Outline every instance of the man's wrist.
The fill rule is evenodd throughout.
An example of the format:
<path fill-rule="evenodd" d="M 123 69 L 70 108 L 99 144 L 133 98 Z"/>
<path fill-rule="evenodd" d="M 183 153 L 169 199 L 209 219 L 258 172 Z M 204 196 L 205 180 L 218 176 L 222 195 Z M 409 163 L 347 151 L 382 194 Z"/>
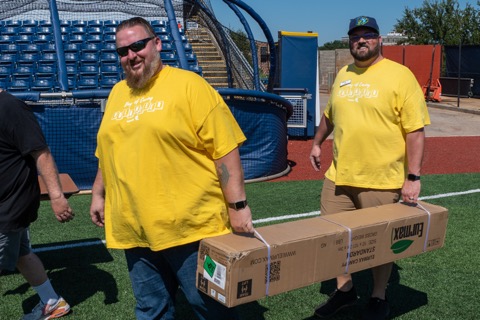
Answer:
<path fill-rule="evenodd" d="M 407 176 L 407 180 L 412 181 L 419 181 L 421 178 L 421 176 L 419 175 L 412 174 L 408 174 Z"/>
<path fill-rule="evenodd" d="M 246 199 L 244 200 L 232 203 L 228 203 L 228 207 L 238 211 L 239 210 L 246 208 L 248 204 L 247 200 Z"/>

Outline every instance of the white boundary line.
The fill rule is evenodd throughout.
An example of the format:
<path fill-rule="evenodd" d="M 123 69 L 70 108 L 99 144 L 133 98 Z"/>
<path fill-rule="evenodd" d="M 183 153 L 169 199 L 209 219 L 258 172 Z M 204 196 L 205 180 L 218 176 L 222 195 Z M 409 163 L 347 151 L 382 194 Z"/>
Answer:
<path fill-rule="evenodd" d="M 107 241 L 103 240 L 94 241 L 81 242 L 70 244 L 55 246 L 49 246 L 38 248 L 32 249 L 35 253 L 66 249 L 99 245 L 105 245 Z M 262 219 L 258 219 L 253 221 L 254 224 L 258 224 L 267 222 L 288 220 L 293 219 L 312 216 L 318 216 L 320 213 L 320 211 L 312 211 L 314 212 L 295 214 L 285 215 L 281 216 Z M 423 200 L 443 198 L 457 196 L 465 195 L 475 193 L 480 193 L 480 189 L 475 189 L 459 192 L 455 192 L 435 195 L 420 197 L 419 200 Z"/>

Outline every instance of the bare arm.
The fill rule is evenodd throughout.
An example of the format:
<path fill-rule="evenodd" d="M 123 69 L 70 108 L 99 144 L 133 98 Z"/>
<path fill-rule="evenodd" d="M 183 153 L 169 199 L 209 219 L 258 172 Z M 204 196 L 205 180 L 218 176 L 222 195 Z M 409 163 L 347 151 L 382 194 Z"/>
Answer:
<path fill-rule="evenodd" d="M 57 220 L 61 222 L 66 222 L 72 220 L 74 215 L 68 202 L 63 193 L 61 184 L 57 168 L 53 157 L 48 147 L 41 150 L 32 152 L 31 156 L 35 159 L 38 172 L 44 180 L 50 200 L 50 203 Z"/>
<path fill-rule="evenodd" d="M 104 214 L 105 196 L 105 192 L 102 173 L 100 169 L 98 169 L 96 177 L 94 183 L 92 187 L 92 201 L 90 209 L 90 214 L 92 222 L 96 225 L 100 227 L 104 227 Z"/>
<path fill-rule="evenodd" d="M 406 135 L 406 143 L 408 163 L 408 173 L 420 176 L 424 152 L 424 148 L 425 136 L 424 128 L 411 132 Z M 402 188 L 402 193 L 403 201 L 408 202 L 416 202 L 420 193 L 421 189 L 421 184 L 420 180 L 416 181 L 410 181 L 406 179 Z"/>
<path fill-rule="evenodd" d="M 323 114 L 322 119 L 321 117 L 320 123 L 314 138 L 312 148 L 310 154 L 310 161 L 315 171 L 320 171 L 320 166 L 321 146 L 322 144 L 332 132 L 334 128 L 334 126 L 327 117 Z"/>
<path fill-rule="evenodd" d="M 225 198 L 228 203 L 234 203 L 240 201 L 246 200 L 246 195 L 244 186 L 244 182 L 243 167 L 242 169 L 238 147 L 220 159 L 215 160 L 215 164 L 220 181 L 221 187 Z M 233 229 L 238 232 L 243 232 L 254 233 L 251 210 L 248 205 L 243 209 L 236 210 L 228 207 L 229 212 L 230 222 Z"/>

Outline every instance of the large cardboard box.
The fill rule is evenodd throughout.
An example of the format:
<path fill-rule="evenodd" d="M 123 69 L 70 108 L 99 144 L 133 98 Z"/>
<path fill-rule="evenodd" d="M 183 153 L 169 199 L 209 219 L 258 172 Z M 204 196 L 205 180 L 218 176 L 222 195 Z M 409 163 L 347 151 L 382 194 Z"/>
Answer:
<path fill-rule="evenodd" d="M 225 305 L 231 307 L 305 286 L 332 278 L 345 273 L 351 273 L 440 248 L 444 245 L 448 215 L 447 209 L 420 201 L 416 207 L 400 203 L 387 205 L 284 223 L 257 228 L 258 236 L 248 236 L 232 234 L 204 239 L 200 245 L 197 270 L 197 289 Z"/>

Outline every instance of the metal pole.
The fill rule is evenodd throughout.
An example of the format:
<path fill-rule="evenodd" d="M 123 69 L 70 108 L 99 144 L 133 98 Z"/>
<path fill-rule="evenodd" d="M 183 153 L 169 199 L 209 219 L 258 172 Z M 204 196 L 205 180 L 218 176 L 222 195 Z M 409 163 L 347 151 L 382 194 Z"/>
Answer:
<path fill-rule="evenodd" d="M 461 69 L 461 53 L 462 43 L 460 39 L 459 48 L 458 65 L 458 72 L 457 89 L 457 107 L 460 107 L 460 87 Z"/>

